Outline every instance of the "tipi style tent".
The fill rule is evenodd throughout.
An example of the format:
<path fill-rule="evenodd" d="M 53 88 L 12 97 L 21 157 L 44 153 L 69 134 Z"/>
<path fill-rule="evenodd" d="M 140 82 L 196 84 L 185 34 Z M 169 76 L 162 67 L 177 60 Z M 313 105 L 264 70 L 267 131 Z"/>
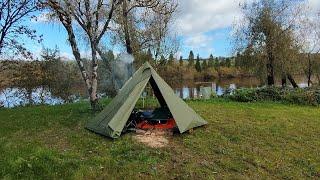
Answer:
<path fill-rule="evenodd" d="M 86 128 L 96 133 L 113 138 L 116 138 L 120 136 L 138 100 L 149 81 L 152 88 L 162 108 L 163 107 L 167 107 L 171 113 L 175 121 L 180 133 L 182 133 L 190 129 L 207 124 L 208 123 L 204 120 L 180 98 L 176 95 L 172 89 L 156 72 L 148 62 L 144 63 L 124 85 L 117 95 L 107 106 L 107 107 L 93 119 L 87 123 Z"/>

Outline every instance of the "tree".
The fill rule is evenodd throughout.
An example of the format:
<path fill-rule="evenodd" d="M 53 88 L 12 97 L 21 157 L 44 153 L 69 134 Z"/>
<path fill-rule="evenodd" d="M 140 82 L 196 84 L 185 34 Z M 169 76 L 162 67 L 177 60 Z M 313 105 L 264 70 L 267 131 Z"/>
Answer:
<path fill-rule="evenodd" d="M 212 68 L 213 66 L 214 68 L 214 58 L 212 54 L 210 54 L 208 62 L 208 67 Z"/>
<path fill-rule="evenodd" d="M 219 68 L 220 64 L 219 58 L 217 56 L 214 61 L 214 66 L 216 69 Z"/>
<path fill-rule="evenodd" d="M 160 66 L 165 66 L 167 62 L 167 61 L 163 55 L 162 55 L 159 62 Z"/>
<path fill-rule="evenodd" d="M 203 60 L 202 65 L 202 69 L 204 70 L 208 69 L 208 65 L 207 60 Z"/>
<path fill-rule="evenodd" d="M 183 57 L 181 56 L 180 55 L 179 64 L 181 67 L 182 67 L 184 63 L 183 61 Z"/>
<path fill-rule="evenodd" d="M 242 61 L 240 52 L 237 52 L 237 54 L 235 58 L 235 67 L 237 68 L 241 67 L 241 61 Z"/>
<path fill-rule="evenodd" d="M 227 67 L 231 67 L 231 59 L 230 58 L 226 58 L 225 61 L 225 66 Z"/>
<path fill-rule="evenodd" d="M 170 35 L 169 26 L 172 21 L 173 14 L 177 8 L 177 4 L 175 1 L 165 0 L 140 0 L 138 1 L 122 0 L 120 10 L 116 12 L 115 22 L 120 28 L 115 29 L 114 39 L 124 45 L 126 49 L 127 53 L 135 55 L 136 54 L 147 49 L 147 48 L 151 50 L 155 56 L 153 57 L 156 59 L 162 55 L 166 56 L 168 52 L 174 51 L 174 36 L 171 42 Z"/>
<path fill-rule="evenodd" d="M 31 53 L 26 48 L 24 42 L 23 44 L 24 37 L 40 42 L 42 37 L 43 36 L 37 36 L 36 31 L 27 26 L 23 21 L 30 21 L 33 13 L 39 10 L 38 0 L 2 0 L 0 3 L 0 55 L 3 55 L 4 50 L 12 51 L 16 55 L 21 55 L 27 58 L 31 57 Z"/>
<path fill-rule="evenodd" d="M 262 61 L 256 64 L 259 66 L 265 65 L 267 86 L 275 85 L 275 76 L 279 74 L 288 78 L 293 86 L 297 87 L 291 74 L 293 71 L 293 66 L 296 62 L 299 51 L 294 36 L 294 31 L 296 27 L 297 17 L 300 13 L 300 9 L 297 1 L 283 0 L 278 1 L 272 0 L 273 1 L 265 0 L 257 0 L 250 4 L 241 5 L 244 18 L 237 29 L 238 33 L 235 34 L 239 52 L 243 52 L 246 49 L 250 49 L 250 56 L 260 56 Z"/>
<path fill-rule="evenodd" d="M 71 95 L 73 94 L 72 88 L 75 82 L 77 82 L 79 78 L 77 68 L 74 63 L 67 62 L 62 60 L 60 56 L 60 52 L 57 46 L 53 49 L 45 48 L 44 47 L 41 53 L 41 64 L 43 75 L 41 84 L 42 88 L 49 88 L 49 89 L 53 96 L 59 97 L 68 102 L 72 101 Z"/>
<path fill-rule="evenodd" d="M 201 72 L 202 70 L 200 62 L 200 58 L 198 54 L 197 57 L 195 66 L 195 70 L 196 68 L 197 72 Z"/>
<path fill-rule="evenodd" d="M 80 70 L 82 77 L 86 85 L 87 89 L 90 99 L 91 107 L 96 110 L 98 107 L 97 87 L 98 83 L 98 75 L 97 71 L 98 67 L 97 58 L 97 53 L 101 54 L 102 52 L 99 47 L 99 44 L 105 33 L 109 29 L 109 25 L 112 19 L 114 12 L 122 1 L 118 0 L 113 0 L 110 2 L 104 2 L 103 0 L 99 0 L 95 2 L 88 0 L 80 0 L 75 2 L 72 0 L 67 0 L 59 1 L 53 0 L 49 0 L 42 3 L 47 7 L 56 15 L 63 26 L 67 32 L 68 36 L 68 40 L 72 49 L 73 54 Z M 88 71 L 84 65 L 78 46 L 78 41 L 77 43 L 75 32 L 77 28 L 81 28 L 86 36 L 91 52 L 91 74 L 89 77 Z"/>
<path fill-rule="evenodd" d="M 298 33 L 298 38 L 301 45 L 301 50 L 303 53 L 301 56 L 302 59 L 301 64 L 303 68 L 303 70 L 307 78 L 308 86 L 309 88 L 312 84 L 312 77 L 317 70 L 316 53 L 317 55 L 320 51 L 320 13 L 315 16 L 310 17 L 308 14 L 309 11 L 306 11 L 305 20 L 300 23 L 300 27 Z"/>
<path fill-rule="evenodd" d="M 188 67 L 191 68 L 189 67 L 194 67 L 194 54 L 192 50 L 191 50 L 189 54 L 188 63 Z"/>
<path fill-rule="evenodd" d="M 168 61 L 168 65 L 173 65 L 174 63 L 174 58 L 173 53 L 170 53 Z"/>

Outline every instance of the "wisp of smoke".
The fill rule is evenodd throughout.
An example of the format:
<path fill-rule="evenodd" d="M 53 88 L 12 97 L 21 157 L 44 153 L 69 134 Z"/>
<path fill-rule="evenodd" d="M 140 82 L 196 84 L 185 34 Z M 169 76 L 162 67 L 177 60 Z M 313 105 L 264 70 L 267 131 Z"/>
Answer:
<path fill-rule="evenodd" d="M 133 65 L 134 57 L 131 55 L 126 53 L 122 53 L 120 54 L 119 54 L 114 62 L 113 61 L 112 68 L 112 77 L 115 87 L 116 91 L 117 90 L 121 89 L 125 82 L 133 75 L 134 69 Z"/>
<path fill-rule="evenodd" d="M 127 53 L 121 53 L 117 56 L 117 60 L 120 61 L 121 61 L 128 64 L 133 63 L 134 59 L 135 58 L 131 55 Z"/>

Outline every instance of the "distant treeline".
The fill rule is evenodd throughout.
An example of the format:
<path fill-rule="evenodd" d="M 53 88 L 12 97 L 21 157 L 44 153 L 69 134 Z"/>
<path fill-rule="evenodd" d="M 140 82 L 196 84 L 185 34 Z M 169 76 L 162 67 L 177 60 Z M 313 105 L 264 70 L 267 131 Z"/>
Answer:
<path fill-rule="evenodd" d="M 42 53 L 42 60 L 28 61 L 20 61 L 4 60 L 0 61 L 0 89 L 8 87 L 19 87 L 26 88 L 31 94 L 32 89 L 40 86 L 48 88 L 55 95 L 67 100 L 69 96 L 76 92 L 81 95 L 85 95 L 85 88 L 83 84 L 81 74 L 75 61 L 63 60 L 55 51 L 47 50 Z M 245 77 L 254 76 L 259 77 L 260 74 L 263 82 L 263 77 L 264 70 L 257 72 L 255 68 L 251 68 L 257 60 L 248 58 L 239 54 L 234 57 L 214 57 L 211 55 L 207 58 L 194 57 L 193 52 L 190 51 L 189 57 L 185 58 L 181 57 L 177 60 L 172 53 L 166 59 L 163 55 L 159 60 L 155 60 L 148 52 L 135 55 L 134 65 L 136 69 L 142 64 L 147 61 L 151 63 L 163 78 L 170 83 L 179 82 L 185 80 L 207 81 L 219 78 L 224 78 Z M 111 62 L 118 63 L 112 51 L 108 51 L 103 58 L 98 60 L 98 72 L 99 76 L 98 83 L 98 92 L 115 95 L 115 88 L 111 82 L 112 74 Z M 312 73 L 316 78 L 319 83 L 320 79 L 320 54 L 314 54 L 310 56 L 301 54 L 301 64 L 297 64 L 300 70 L 295 72 L 295 75 L 308 75 L 308 63 L 310 59 L 315 66 L 312 70 Z M 83 62 L 89 64 L 90 60 L 84 60 Z M 309 58 L 302 58 L 306 56 Z"/>
<path fill-rule="evenodd" d="M 261 56 L 254 56 L 246 52 L 242 53 L 237 53 L 237 55 L 232 57 L 215 57 L 211 54 L 208 58 L 201 58 L 198 54 L 195 58 L 193 51 L 190 51 L 188 58 L 183 58 L 181 55 L 179 59 L 174 58 L 172 52 L 167 59 L 163 55 L 159 60 L 155 60 L 152 55 L 147 52 L 140 54 L 139 58 L 135 58 L 136 66 L 140 66 L 143 62 L 148 61 L 152 63 L 158 70 L 161 75 L 166 79 L 181 79 L 188 80 L 192 79 L 197 80 L 210 80 L 218 78 L 222 78 L 245 77 L 254 76 L 260 79 L 261 84 L 265 84 L 267 71 L 265 57 Z M 309 86 L 317 84 L 320 84 L 320 54 L 315 53 L 311 54 L 301 53 L 296 55 L 297 63 L 290 65 L 290 73 L 289 81 L 295 82 L 294 76 L 304 76 Z M 283 78 L 282 70 L 275 68 L 275 75 L 279 80 Z M 310 81 L 314 79 L 317 81 Z"/>

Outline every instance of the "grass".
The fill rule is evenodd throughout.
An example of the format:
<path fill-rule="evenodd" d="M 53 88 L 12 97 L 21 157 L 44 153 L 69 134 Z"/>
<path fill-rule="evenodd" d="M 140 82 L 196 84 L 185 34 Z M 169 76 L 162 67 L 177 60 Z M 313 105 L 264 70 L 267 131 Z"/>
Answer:
<path fill-rule="evenodd" d="M 188 101 L 189 105 L 210 123 L 207 126 L 195 129 L 192 133 L 187 133 L 170 137 L 168 147 L 157 149 L 153 149 L 134 141 L 131 134 L 126 134 L 117 140 L 113 140 L 93 134 L 83 128 L 86 121 L 94 116 L 88 109 L 88 105 L 86 102 L 56 106 L 21 107 L 12 109 L 0 109 L 0 179 L 92 179 L 96 178 L 107 179 L 165 179 L 212 179 L 216 178 L 257 179 L 283 178 L 292 179 L 310 178 L 315 179 L 320 178 L 320 108 L 307 106 L 288 105 L 273 103 L 241 103 L 216 100 L 208 101 Z"/>

